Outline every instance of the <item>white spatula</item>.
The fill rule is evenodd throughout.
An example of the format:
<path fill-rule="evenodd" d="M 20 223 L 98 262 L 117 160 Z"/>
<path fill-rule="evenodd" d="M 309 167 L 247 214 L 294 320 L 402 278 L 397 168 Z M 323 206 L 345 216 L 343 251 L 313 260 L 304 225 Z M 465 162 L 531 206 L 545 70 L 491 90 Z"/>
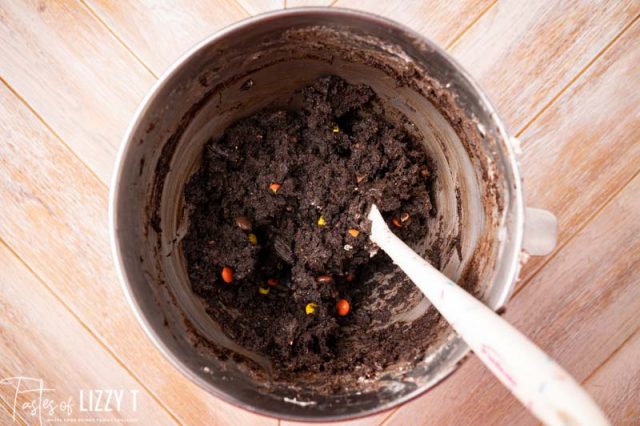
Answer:
<path fill-rule="evenodd" d="M 377 207 L 373 205 L 368 217 L 372 224 L 370 239 L 389 255 L 392 259 L 408 276 L 463 339 L 485 365 L 539 420 L 550 425 L 610 425 L 600 409 L 574 379 L 551 358 L 505 320 L 453 282 L 416 253 L 389 230 Z"/>

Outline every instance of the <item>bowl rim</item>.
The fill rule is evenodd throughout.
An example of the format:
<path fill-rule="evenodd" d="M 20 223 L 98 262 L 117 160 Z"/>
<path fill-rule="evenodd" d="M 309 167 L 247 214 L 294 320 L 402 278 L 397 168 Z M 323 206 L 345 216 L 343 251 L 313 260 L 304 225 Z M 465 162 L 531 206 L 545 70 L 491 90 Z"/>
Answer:
<path fill-rule="evenodd" d="M 382 413 L 399 407 L 421 396 L 441 383 L 459 367 L 468 357 L 471 349 L 461 340 L 461 348 L 445 369 L 433 379 L 431 386 L 418 388 L 408 394 L 365 411 L 349 414 L 335 414 L 319 417 L 290 414 L 251 405 L 225 392 L 206 381 L 185 364 L 166 346 L 145 315 L 134 295 L 127 274 L 117 227 L 121 180 L 130 146 L 134 143 L 133 139 L 142 119 L 157 96 L 176 72 L 189 62 L 191 58 L 201 50 L 234 32 L 260 22 L 296 16 L 340 16 L 358 19 L 377 25 L 399 31 L 421 41 L 452 64 L 461 77 L 471 87 L 479 101 L 496 123 L 496 129 L 504 142 L 499 145 L 505 163 L 512 175 L 512 195 L 514 220 L 511 238 L 513 257 L 504 274 L 504 279 L 507 283 L 497 295 L 495 309 L 502 307 L 508 300 L 514 289 L 520 267 L 519 256 L 522 250 L 524 230 L 524 196 L 518 162 L 512 139 L 497 111 L 479 85 L 457 61 L 435 43 L 416 31 L 398 22 L 372 13 L 340 7 L 297 7 L 263 13 L 240 20 L 210 34 L 187 50 L 163 72 L 148 91 L 132 116 L 118 149 L 110 184 L 108 207 L 108 219 L 111 250 L 118 278 L 128 303 L 144 332 L 162 354 L 179 372 L 208 393 L 234 406 L 262 416 L 291 421 L 320 422 L 332 422 L 358 419 Z"/>

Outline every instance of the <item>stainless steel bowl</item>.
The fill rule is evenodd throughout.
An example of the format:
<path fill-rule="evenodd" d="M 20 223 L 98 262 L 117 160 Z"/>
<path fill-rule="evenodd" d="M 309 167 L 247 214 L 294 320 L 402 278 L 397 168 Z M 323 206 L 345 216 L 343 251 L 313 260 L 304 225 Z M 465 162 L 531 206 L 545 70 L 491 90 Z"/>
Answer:
<path fill-rule="evenodd" d="M 525 208 L 517 160 L 517 141 L 508 134 L 503 123 L 481 90 L 447 54 L 417 33 L 380 17 L 343 9 L 307 8 L 282 11 L 250 18 L 214 34 L 190 50 L 163 75 L 147 95 L 132 120 L 120 150 L 111 188 L 110 225 L 116 267 L 131 305 L 150 339 L 180 371 L 212 394 L 251 411 L 282 418 L 304 420 L 338 420 L 371 414 L 396 406 L 424 392 L 451 373 L 469 350 L 451 329 L 445 328 L 419 363 L 389 366 L 374 380 L 356 381 L 348 390 L 328 395 L 305 383 L 270 383 L 268 373 L 258 374 L 247 368 L 247 358 L 268 369 L 268 361 L 237 346 L 222 333 L 191 292 L 180 242 L 188 226 L 188 212 L 183 201 L 183 186 L 197 166 L 204 144 L 236 120 L 266 106 L 296 104 L 295 91 L 322 74 L 338 74 L 350 82 L 364 82 L 375 89 L 388 111 L 405 113 L 425 139 L 424 146 L 439 170 L 436 184 L 438 214 L 419 249 L 439 244 L 445 255 L 440 268 L 453 279 L 468 284 L 473 279 L 475 293 L 492 308 L 504 306 L 515 284 L 525 248 L 531 254 L 545 254 L 555 245 L 555 218 L 547 212 Z M 429 306 L 418 292 L 394 310 L 394 321 L 411 322 Z M 457 248 L 450 243 L 455 237 L 461 242 Z"/>

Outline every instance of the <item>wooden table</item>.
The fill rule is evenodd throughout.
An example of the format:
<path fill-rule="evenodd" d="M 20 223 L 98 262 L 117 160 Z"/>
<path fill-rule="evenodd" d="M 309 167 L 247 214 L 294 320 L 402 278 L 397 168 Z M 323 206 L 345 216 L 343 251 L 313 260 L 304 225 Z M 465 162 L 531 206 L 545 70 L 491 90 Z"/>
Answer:
<path fill-rule="evenodd" d="M 211 32 L 250 15 L 284 7 L 314 4 L 360 8 L 400 21 L 445 47 L 480 82 L 523 145 L 522 167 L 528 204 L 552 210 L 560 219 L 559 245 L 551 256 L 532 259 L 525 267 L 516 292 L 507 307 L 506 318 L 566 367 L 588 390 L 616 424 L 640 424 L 640 97 L 640 1 L 471 0 L 386 2 L 378 0 L 340 0 L 336 2 L 306 0 L 178 0 L 160 1 L 112 0 L 48 1 L 0 0 L 0 381 L 0 424 L 11 424 L 15 405 L 17 424 L 38 424 L 38 418 L 20 405 L 33 399 L 34 393 L 15 394 L 15 377 L 39 378 L 50 391 L 44 393 L 52 400 L 75 399 L 73 417 L 109 419 L 120 422 L 137 419 L 140 424 L 275 424 L 281 422 L 245 412 L 211 397 L 177 372 L 147 340 L 124 298 L 112 264 L 107 231 L 107 193 L 114 156 L 131 114 L 155 80 L 185 49 Z M 470 424 L 531 424 L 535 421 L 473 357 L 448 380 L 424 396 L 400 408 L 354 422 L 361 425 Z M 83 390 L 85 409 L 90 389 L 126 390 L 120 411 L 97 413 L 79 412 L 79 390 Z"/>

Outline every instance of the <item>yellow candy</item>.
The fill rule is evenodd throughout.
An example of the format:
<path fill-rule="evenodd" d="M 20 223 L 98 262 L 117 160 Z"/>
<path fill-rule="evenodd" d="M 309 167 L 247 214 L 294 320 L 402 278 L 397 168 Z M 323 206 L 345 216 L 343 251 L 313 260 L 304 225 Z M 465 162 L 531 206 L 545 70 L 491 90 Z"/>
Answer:
<path fill-rule="evenodd" d="M 257 245 L 257 236 L 255 234 L 251 233 L 247 236 L 249 242 L 253 245 Z"/>
<path fill-rule="evenodd" d="M 340 130 L 338 126 L 334 126 L 332 130 L 334 134 L 335 133 L 339 133 Z"/>
<path fill-rule="evenodd" d="M 259 293 L 263 295 L 267 295 L 270 291 L 270 289 L 269 288 L 265 288 L 259 287 L 258 292 L 259 290 Z"/>
<path fill-rule="evenodd" d="M 308 303 L 305 308 L 305 311 L 307 315 L 313 314 L 318 306 L 317 304 L 312 302 L 313 303 Z"/>
<path fill-rule="evenodd" d="M 321 226 L 325 226 L 326 224 L 326 222 L 323 216 L 320 216 L 317 222 L 318 225 Z"/>

